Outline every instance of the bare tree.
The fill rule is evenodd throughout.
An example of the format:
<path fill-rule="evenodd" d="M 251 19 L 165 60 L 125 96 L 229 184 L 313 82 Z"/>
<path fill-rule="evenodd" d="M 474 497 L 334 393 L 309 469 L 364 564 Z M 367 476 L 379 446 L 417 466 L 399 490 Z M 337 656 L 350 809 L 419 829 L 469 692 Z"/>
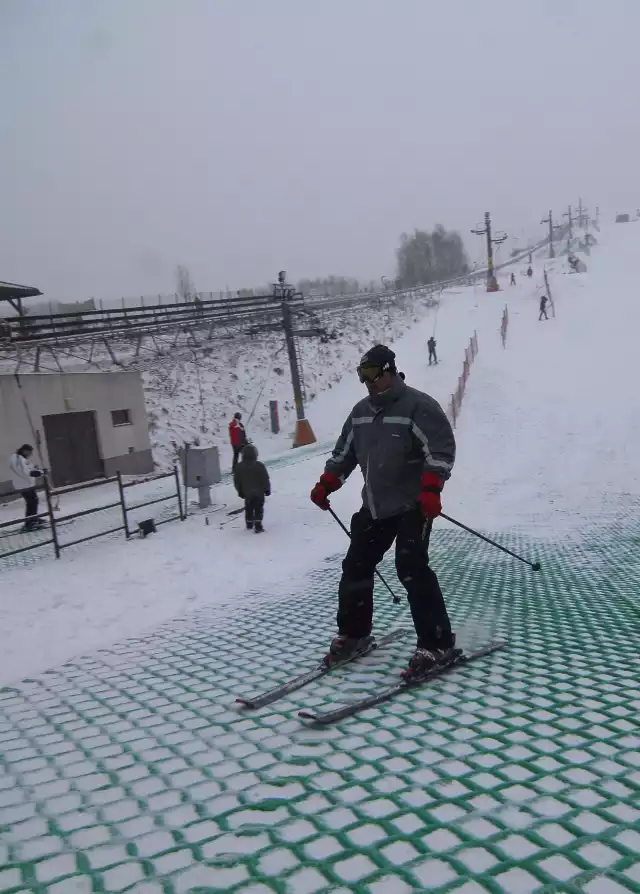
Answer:
<path fill-rule="evenodd" d="M 176 292 L 185 302 L 192 301 L 196 298 L 196 291 L 189 271 L 186 265 L 178 264 L 176 268 Z"/>
<path fill-rule="evenodd" d="M 318 277 L 314 279 L 308 278 L 304 278 L 298 281 L 297 289 L 305 294 L 319 294 L 332 297 L 348 294 L 354 294 L 360 291 L 361 286 L 358 280 L 353 277 L 334 275 L 323 277 Z"/>

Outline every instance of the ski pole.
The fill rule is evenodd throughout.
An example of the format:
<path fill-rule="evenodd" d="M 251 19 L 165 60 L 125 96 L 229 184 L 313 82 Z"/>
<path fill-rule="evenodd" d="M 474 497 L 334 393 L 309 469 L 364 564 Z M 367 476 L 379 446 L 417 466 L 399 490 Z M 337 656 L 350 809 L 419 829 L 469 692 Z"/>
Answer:
<path fill-rule="evenodd" d="M 393 597 L 393 602 L 399 605 L 401 601 L 399 596 L 397 596 L 376 567 L 375 573 L 383 584 Z M 337 523 L 350 539 L 351 535 L 349 531 L 331 507 L 329 505 L 329 512 Z"/>
<path fill-rule="evenodd" d="M 498 549 L 528 565 L 535 571 L 540 571 L 541 567 L 539 562 L 532 562 L 522 557 L 473 529 L 445 514 L 441 512 L 441 517 L 488 543 Z"/>

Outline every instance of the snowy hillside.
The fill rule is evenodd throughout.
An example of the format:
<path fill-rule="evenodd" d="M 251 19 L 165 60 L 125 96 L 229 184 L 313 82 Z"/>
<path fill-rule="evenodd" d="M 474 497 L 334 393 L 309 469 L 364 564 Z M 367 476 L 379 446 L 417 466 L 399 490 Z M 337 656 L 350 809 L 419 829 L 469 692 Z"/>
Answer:
<path fill-rule="evenodd" d="M 155 364 L 143 375 L 155 462 L 164 470 L 173 462 L 177 446 L 187 440 L 220 448 L 224 466 L 230 463 L 227 428 L 234 411 L 241 410 L 251 438 L 258 444 L 264 457 L 290 447 L 296 418 L 287 355 L 282 334 L 270 333 L 214 342 L 177 360 L 170 357 Z M 358 361 L 366 349 L 376 343 L 395 343 L 402 335 L 415 331 L 421 332 L 404 364 L 413 360 L 421 368 L 426 352 L 426 340 L 433 333 L 450 360 L 460 365 L 469 338 L 482 316 L 478 312 L 478 295 L 482 293 L 484 309 L 501 303 L 500 296 L 488 300 L 482 285 L 453 287 L 429 297 L 411 298 L 403 297 L 345 310 L 334 310 L 313 315 L 318 323 L 333 336 L 326 342 L 317 337 L 297 339 L 304 387 L 306 413 L 318 438 L 331 437 L 335 432 L 322 429 L 322 403 L 316 412 L 318 396 L 335 389 L 345 377 L 353 379 Z M 433 373 L 440 399 L 445 404 L 457 382 L 448 363 L 449 378 Z M 276 437 L 270 433 L 269 400 L 278 400 L 281 431 Z M 520 276 L 523 290 L 530 289 L 531 283 Z M 500 279 L 506 284 L 509 275 L 503 274 Z M 309 325 L 302 316 L 299 326 Z"/>
<path fill-rule="evenodd" d="M 251 437 L 262 445 L 263 456 L 290 447 L 295 420 L 289 365 L 283 335 L 278 332 L 252 336 L 240 336 L 236 339 L 214 341 L 183 359 L 174 361 L 171 357 L 144 374 L 145 397 L 149 414 L 154 459 L 162 469 L 173 463 L 177 446 L 187 440 L 220 447 L 225 466 L 229 461 L 227 426 L 234 412 L 241 410 Z M 364 350 L 375 342 L 395 339 L 430 316 L 435 319 L 434 299 L 423 298 L 415 301 L 396 299 L 383 304 L 373 301 L 371 306 L 318 314 L 313 318 L 336 337 L 323 343 L 318 337 L 298 339 L 298 345 L 309 419 L 313 420 L 314 401 L 319 393 L 334 388 L 346 373 L 352 374 Z M 280 436 L 270 436 L 269 400 L 279 400 Z M 296 325 L 301 329 L 309 325 L 304 316 Z"/>
<path fill-rule="evenodd" d="M 290 447 L 296 417 L 284 338 L 279 332 L 214 341 L 192 351 L 182 351 L 177 359 L 171 355 L 152 364 L 143 376 L 155 463 L 162 469 L 168 468 L 174 460 L 177 448 L 186 441 L 219 446 L 224 466 L 230 462 L 227 427 L 234 412 L 241 410 L 251 437 L 260 443 L 263 457 Z M 461 359 L 474 323 L 478 294 L 484 294 L 483 305 L 488 305 L 482 282 L 469 287 L 457 286 L 420 298 L 400 297 L 381 301 L 373 297 L 369 305 L 314 313 L 313 323 L 325 328 L 333 336 L 326 342 L 317 337 L 298 339 L 298 347 L 305 394 L 306 410 L 316 435 L 320 436 L 314 423 L 316 397 L 336 387 L 345 376 L 351 376 L 364 350 L 377 342 L 390 343 L 419 326 L 425 334 L 422 342 L 416 343 L 417 359 L 421 359 L 429 336 L 434 333 L 445 351 Z M 540 275 L 534 286 L 525 276 L 528 263 L 528 252 L 512 266 L 500 271 L 498 278 L 509 295 L 508 284 L 511 269 L 516 271 L 520 289 L 528 293 L 542 287 L 540 263 L 548 250 L 544 247 L 533 252 Z M 278 400 L 281 431 L 276 437 L 270 434 L 269 400 Z M 457 382 L 452 378 L 438 397 L 445 403 Z M 305 329 L 310 322 L 302 315 L 296 325 Z M 468 326 L 461 323 L 468 313 Z M 493 298 L 491 306 L 501 299 Z M 108 356 L 102 362 L 108 366 Z"/>

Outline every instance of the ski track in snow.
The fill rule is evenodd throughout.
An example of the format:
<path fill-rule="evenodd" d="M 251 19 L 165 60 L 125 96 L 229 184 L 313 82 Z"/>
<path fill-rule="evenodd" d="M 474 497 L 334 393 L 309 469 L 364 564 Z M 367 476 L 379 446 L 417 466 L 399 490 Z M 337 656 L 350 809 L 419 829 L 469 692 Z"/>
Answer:
<path fill-rule="evenodd" d="M 564 259 L 548 264 L 557 318 L 537 322 L 543 263 L 537 261 L 534 281 L 519 278 L 519 285 L 490 296 L 478 287 L 445 292 L 438 312 L 425 308 L 398 310 L 395 321 L 377 316 L 369 328 L 345 332 L 339 344 L 305 343 L 305 373 L 309 392 L 327 378 L 331 384 L 308 404 L 308 415 L 319 441 L 334 441 L 351 406 L 363 395 L 353 370 L 362 352 L 378 339 L 392 343 L 408 383 L 429 391 L 445 406 L 456 385 L 469 335 L 478 332 L 479 353 L 472 368 L 457 430 L 457 464 L 443 494 L 444 512 L 488 533 L 516 529 L 537 538 L 577 538 L 619 518 L 620 505 L 637 506 L 640 495 L 637 446 L 640 441 L 640 415 L 631 372 L 640 315 L 635 296 L 635 261 L 640 226 L 631 225 L 598 234 L 600 243 L 586 260 L 589 273 L 568 276 Z M 59 562 L 45 560 L 25 569 L 0 569 L 3 597 L 0 606 L 0 683 L 12 683 L 82 654 L 144 632 L 160 624 L 200 610 L 211 610 L 222 619 L 235 609 L 297 591 L 304 600 L 304 575 L 343 554 L 347 539 L 331 518 L 311 505 L 307 494 L 323 467 L 324 457 L 311 453 L 304 461 L 271 469 L 273 496 L 267 501 L 264 537 L 246 533 L 241 515 L 221 528 L 226 512 L 212 515 L 208 527 L 202 515 L 161 527 L 152 538 L 95 542 L 67 552 Z M 289 423 L 280 437 L 264 432 L 269 397 L 290 393 L 287 374 L 261 397 L 260 410 L 250 431 L 264 458 L 286 447 Z M 184 432 L 191 432 L 198 395 L 185 371 L 171 403 L 158 389 L 156 411 L 176 420 L 184 412 Z M 228 363 L 241 384 L 264 378 L 270 343 Z M 356 471 L 332 503 L 346 523 L 360 504 L 361 476 Z M 222 383 L 214 365 L 201 379 L 214 396 L 210 407 L 234 410 L 229 384 Z M 435 326 L 440 363 L 431 369 L 426 364 L 426 341 Z M 230 484 L 214 487 L 214 503 L 240 506 Z M 161 458 L 168 459 L 173 428 L 167 425 L 160 430 Z M 506 302 L 510 318 L 506 350 L 499 337 L 500 317 Z"/>

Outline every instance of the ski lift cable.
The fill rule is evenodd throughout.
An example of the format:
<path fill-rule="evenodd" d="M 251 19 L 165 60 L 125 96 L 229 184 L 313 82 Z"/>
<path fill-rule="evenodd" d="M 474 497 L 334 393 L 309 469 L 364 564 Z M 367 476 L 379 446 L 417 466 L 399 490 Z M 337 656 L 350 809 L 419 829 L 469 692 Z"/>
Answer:
<path fill-rule="evenodd" d="M 206 426 L 206 413 L 201 379 L 200 374 L 200 366 L 195 351 L 192 351 L 192 362 L 195 368 L 199 394 L 199 400 L 201 412 L 201 433 L 204 433 Z"/>
<path fill-rule="evenodd" d="M 439 309 L 441 300 L 441 295 L 438 301 L 437 300 L 436 307 L 434 317 L 434 321 L 432 335 L 435 339 L 436 330 L 437 326 L 438 314 Z"/>
<path fill-rule="evenodd" d="M 276 358 L 284 349 L 284 345 L 282 345 L 274 353 L 271 358 L 267 372 L 257 396 L 252 409 L 247 420 L 247 425 L 251 422 L 259 401 L 263 393 L 272 371 Z"/>

